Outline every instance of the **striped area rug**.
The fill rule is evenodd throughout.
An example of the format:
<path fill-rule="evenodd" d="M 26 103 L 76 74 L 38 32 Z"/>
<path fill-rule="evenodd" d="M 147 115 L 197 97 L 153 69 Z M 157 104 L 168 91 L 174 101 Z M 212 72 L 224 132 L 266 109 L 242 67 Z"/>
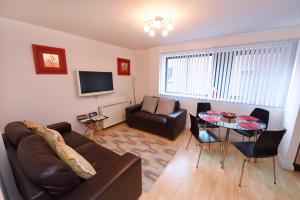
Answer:
<path fill-rule="evenodd" d="M 99 144 L 111 150 L 120 155 L 121 155 L 127 152 L 130 152 L 138 156 L 142 159 L 142 169 L 143 191 L 148 192 L 151 188 L 155 182 L 162 173 L 165 168 L 174 156 L 177 150 L 176 146 L 168 143 L 163 139 L 155 139 L 144 133 L 137 130 L 128 129 L 124 128 L 120 128 L 110 133 L 100 134 L 94 134 L 94 140 Z"/>

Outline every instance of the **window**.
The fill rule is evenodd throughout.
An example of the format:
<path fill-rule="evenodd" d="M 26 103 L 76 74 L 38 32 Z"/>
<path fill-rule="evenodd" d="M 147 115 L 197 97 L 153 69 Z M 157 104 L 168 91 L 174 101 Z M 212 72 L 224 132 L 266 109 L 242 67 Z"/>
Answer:
<path fill-rule="evenodd" d="M 298 41 L 290 40 L 285 41 L 261 43 L 239 46 L 216 48 L 204 50 L 179 52 L 163 54 L 161 56 L 160 85 L 160 95 L 166 95 L 202 99 L 232 102 L 250 104 L 279 107 L 283 107 L 285 103 L 293 67 L 293 63 L 295 58 L 295 51 Z"/>

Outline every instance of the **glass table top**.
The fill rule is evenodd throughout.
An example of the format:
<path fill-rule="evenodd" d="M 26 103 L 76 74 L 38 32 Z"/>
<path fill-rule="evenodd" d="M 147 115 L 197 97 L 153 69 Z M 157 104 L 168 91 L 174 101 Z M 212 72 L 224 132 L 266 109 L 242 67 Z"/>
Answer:
<path fill-rule="evenodd" d="M 266 124 L 262 121 L 260 120 L 254 121 L 250 119 L 251 120 L 246 120 L 248 116 L 245 116 L 247 117 L 241 115 L 236 117 L 236 118 L 229 120 L 228 118 L 224 118 L 221 113 L 217 112 L 211 114 L 211 112 L 201 112 L 198 114 L 198 118 L 199 117 L 206 122 L 222 127 L 231 129 L 244 130 L 252 130 L 256 131 L 263 130 L 266 126 Z"/>

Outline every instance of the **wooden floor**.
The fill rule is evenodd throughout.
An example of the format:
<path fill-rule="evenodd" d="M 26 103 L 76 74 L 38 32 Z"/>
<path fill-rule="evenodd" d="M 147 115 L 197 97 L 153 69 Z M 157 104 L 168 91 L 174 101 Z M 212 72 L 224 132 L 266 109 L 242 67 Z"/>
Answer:
<path fill-rule="evenodd" d="M 196 141 L 192 140 L 187 151 L 185 148 L 190 135 L 190 131 L 186 130 L 173 143 L 178 146 L 178 151 L 172 160 L 149 192 L 142 195 L 140 200 L 196 200 L 203 199 L 207 200 L 222 199 L 238 200 L 243 199 L 264 199 L 268 200 L 279 199 L 285 200 L 290 199 L 300 200 L 300 172 L 292 172 L 282 169 L 276 164 L 277 182 L 276 186 L 273 183 L 272 159 L 259 159 L 256 164 L 252 161 L 246 162 L 244 174 L 241 188 L 238 185 L 243 159 L 243 155 L 231 145 L 226 158 L 224 170 L 220 166 L 220 160 L 221 150 L 219 144 L 213 144 L 209 151 L 207 146 L 203 149 L 199 164 L 199 168 L 195 168 L 199 152 L 199 147 L 195 145 Z M 114 128 L 124 127 L 129 128 L 124 124 L 120 124 Z M 150 134 L 149 137 L 157 137 Z M 107 129 L 108 132 L 114 129 Z"/>

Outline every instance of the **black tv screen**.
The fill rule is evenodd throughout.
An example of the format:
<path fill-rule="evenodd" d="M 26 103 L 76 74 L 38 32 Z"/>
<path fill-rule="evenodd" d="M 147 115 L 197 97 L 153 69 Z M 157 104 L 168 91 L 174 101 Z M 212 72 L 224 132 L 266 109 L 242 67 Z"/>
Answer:
<path fill-rule="evenodd" d="M 78 76 L 80 84 L 80 90 L 79 92 L 81 96 L 95 95 L 103 93 L 103 94 L 113 92 L 113 83 L 112 72 L 107 72 L 87 71 L 78 71 Z"/>

